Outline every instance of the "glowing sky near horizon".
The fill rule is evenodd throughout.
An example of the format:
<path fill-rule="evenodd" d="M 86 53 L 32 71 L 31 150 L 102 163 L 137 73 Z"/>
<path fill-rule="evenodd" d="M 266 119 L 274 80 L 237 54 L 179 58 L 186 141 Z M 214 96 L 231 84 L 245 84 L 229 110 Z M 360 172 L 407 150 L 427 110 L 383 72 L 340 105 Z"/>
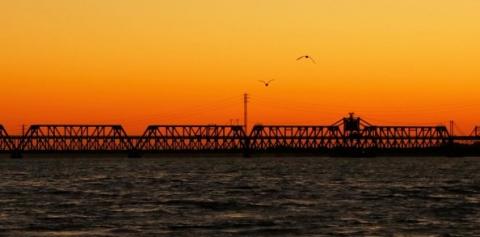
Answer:
<path fill-rule="evenodd" d="M 0 83 L 0 122 L 12 133 L 18 132 L 21 124 L 44 123 L 122 123 L 131 131 L 141 131 L 149 124 L 180 123 L 184 124 L 223 123 L 242 118 L 242 93 L 247 92 L 251 95 L 250 123 L 294 124 L 330 124 L 350 112 L 355 112 L 374 124 L 447 124 L 450 119 L 455 120 L 461 130 L 468 133 L 474 125 L 480 125 L 480 1 L 474 0 L 250 0 L 180 0 L 176 1 L 144 0 L 0 0 Z M 294 60 L 305 53 L 314 56 L 317 64 Z M 257 80 L 277 79 L 267 89 Z"/>

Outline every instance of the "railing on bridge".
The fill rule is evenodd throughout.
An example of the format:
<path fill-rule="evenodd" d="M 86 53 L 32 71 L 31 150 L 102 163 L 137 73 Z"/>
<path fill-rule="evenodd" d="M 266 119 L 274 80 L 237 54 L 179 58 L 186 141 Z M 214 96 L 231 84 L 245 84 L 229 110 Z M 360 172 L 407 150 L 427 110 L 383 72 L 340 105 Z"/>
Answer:
<path fill-rule="evenodd" d="M 153 125 L 148 127 L 144 133 L 137 142 L 136 149 L 138 151 L 152 152 L 167 151 L 239 151 L 244 149 L 245 133 L 242 126 L 210 125 Z"/>
<path fill-rule="evenodd" d="M 118 125 L 31 125 L 19 143 L 17 150 L 25 152 L 40 152 L 38 151 L 47 152 L 53 151 L 68 152 L 82 151 L 89 152 L 102 152 L 129 151 L 133 149 L 133 144 L 128 136 L 122 126 Z"/>

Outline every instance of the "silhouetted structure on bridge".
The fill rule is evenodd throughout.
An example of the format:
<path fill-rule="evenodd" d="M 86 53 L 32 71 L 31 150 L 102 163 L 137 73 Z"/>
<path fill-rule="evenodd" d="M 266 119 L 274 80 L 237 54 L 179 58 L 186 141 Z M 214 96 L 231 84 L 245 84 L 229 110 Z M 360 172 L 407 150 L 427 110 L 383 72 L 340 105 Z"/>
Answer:
<path fill-rule="evenodd" d="M 469 136 L 452 136 L 445 126 L 385 126 L 373 125 L 351 114 L 329 126 L 277 125 L 255 125 L 248 135 L 242 126 L 214 125 L 153 125 L 148 127 L 143 135 L 135 136 L 128 135 L 121 125 L 31 125 L 24 135 L 14 136 L 8 134 L 4 127 L 0 125 L 0 152 L 9 153 L 14 157 L 19 158 L 25 153 L 45 153 L 68 152 L 101 153 L 128 153 L 132 158 L 147 153 L 186 152 L 201 152 L 242 153 L 246 155 L 258 153 L 296 153 L 319 154 L 337 156 L 366 156 L 396 154 L 433 155 L 480 155 L 480 128 L 476 127 Z"/>
<path fill-rule="evenodd" d="M 480 126 L 476 126 L 470 136 L 476 137 L 480 136 Z"/>

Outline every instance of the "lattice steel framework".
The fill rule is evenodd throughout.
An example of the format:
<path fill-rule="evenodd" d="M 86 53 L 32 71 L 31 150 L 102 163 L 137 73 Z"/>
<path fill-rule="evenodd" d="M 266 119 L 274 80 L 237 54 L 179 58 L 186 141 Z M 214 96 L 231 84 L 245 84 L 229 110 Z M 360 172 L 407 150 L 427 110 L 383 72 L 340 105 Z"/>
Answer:
<path fill-rule="evenodd" d="M 309 150 L 314 151 L 320 149 L 343 148 L 375 149 L 431 148 L 446 145 L 451 141 L 446 127 L 442 126 L 374 126 L 359 118 L 351 116 L 338 121 L 330 126 L 268 126 L 258 125 L 254 127 L 249 137 L 250 141 L 250 149 L 254 151 L 285 150 Z"/>
<path fill-rule="evenodd" d="M 151 152 L 168 151 L 241 151 L 245 146 L 245 133 L 242 126 L 207 125 L 153 125 L 148 127 L 137 143 L 136 150 L 139 151 Z"/>
<path fill-rule="evenodd" d="M 249 137 L 250 141 L 250 150 L 255 151 L 264 150 L 262 151 L 285 149 L 292 149 L 311 150 L 319 148 L 333 148 L 338 146 L 341 144 L 342 132 L 339 126 L 273 126 L 255 125 Z"/>
<path fill-rule="evenodd" d="M 444 146 L 450 143 L 450 136 L 446 127 L 444 126 L 374 126 L 363 129 L 369 133 L 363 132 L 362 134 L 364 141 L 371 144 L 377 148 L 427 148 Z"/>
<path fill-rule="evenodd" d="M 338 149 L 350 149 L 355 152 L 359 149 L 410 149 L 437 148 L 456 143 L 461 144 L 473 144 L 480 141 L 480 127 L 476 127 L 470 136 L 451 136 L 445 126 L 383 126 L 373 125 L 352 114 L 348 117 L 344 118 L 329 126 L 265 125 L 255 125 L 248 136 L 242 126 L 214 125 L 150 125 L 141 136 L 129 136 L 121 125 L 32 125 L 23 136 L 10 136 L 0 124 L 0 152 L 11 152 L 17 156 L 24 152 L 127 152 L 134 155 L 144 152 L 193 152 L 197 151 L 216 152 L 253 152 L 296 151 L 319 152 Z"/>
<path fill-rule="evenodd" d="M 133 149 L 133 144 L 123 128 L 119 125 L 31 125 L 19 144 L 18 150 L 23 151 L 38 151 L 51 152 L 55 151 L 66 152 L 73 152 L 77 151 L 90 152 L 104 152 L 129 151 Z"/>
<path fill-rule="evenodd" d="M 0 152 L 10 152 L 14 150 L 14 146 L 15 146 L 13 138 L 10 136 L 8 134 L 6 130 L 3 126 L 4 125 L 0 125 Z"/>

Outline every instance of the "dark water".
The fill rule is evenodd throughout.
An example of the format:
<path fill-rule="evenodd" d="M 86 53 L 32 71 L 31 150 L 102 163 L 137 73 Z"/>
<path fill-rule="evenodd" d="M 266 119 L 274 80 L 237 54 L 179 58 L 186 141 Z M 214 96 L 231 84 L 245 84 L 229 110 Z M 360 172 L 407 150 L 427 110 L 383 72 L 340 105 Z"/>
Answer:
<path fill-rule="evenodd" d="M 480 236 L 480 158 L 380 158 L 358 159 L 336 158 L 196 158 L 125 159 L 121 158 L 101 158 L 0 160 L 0 236 L 201 236 L 424 236 Z"/>

